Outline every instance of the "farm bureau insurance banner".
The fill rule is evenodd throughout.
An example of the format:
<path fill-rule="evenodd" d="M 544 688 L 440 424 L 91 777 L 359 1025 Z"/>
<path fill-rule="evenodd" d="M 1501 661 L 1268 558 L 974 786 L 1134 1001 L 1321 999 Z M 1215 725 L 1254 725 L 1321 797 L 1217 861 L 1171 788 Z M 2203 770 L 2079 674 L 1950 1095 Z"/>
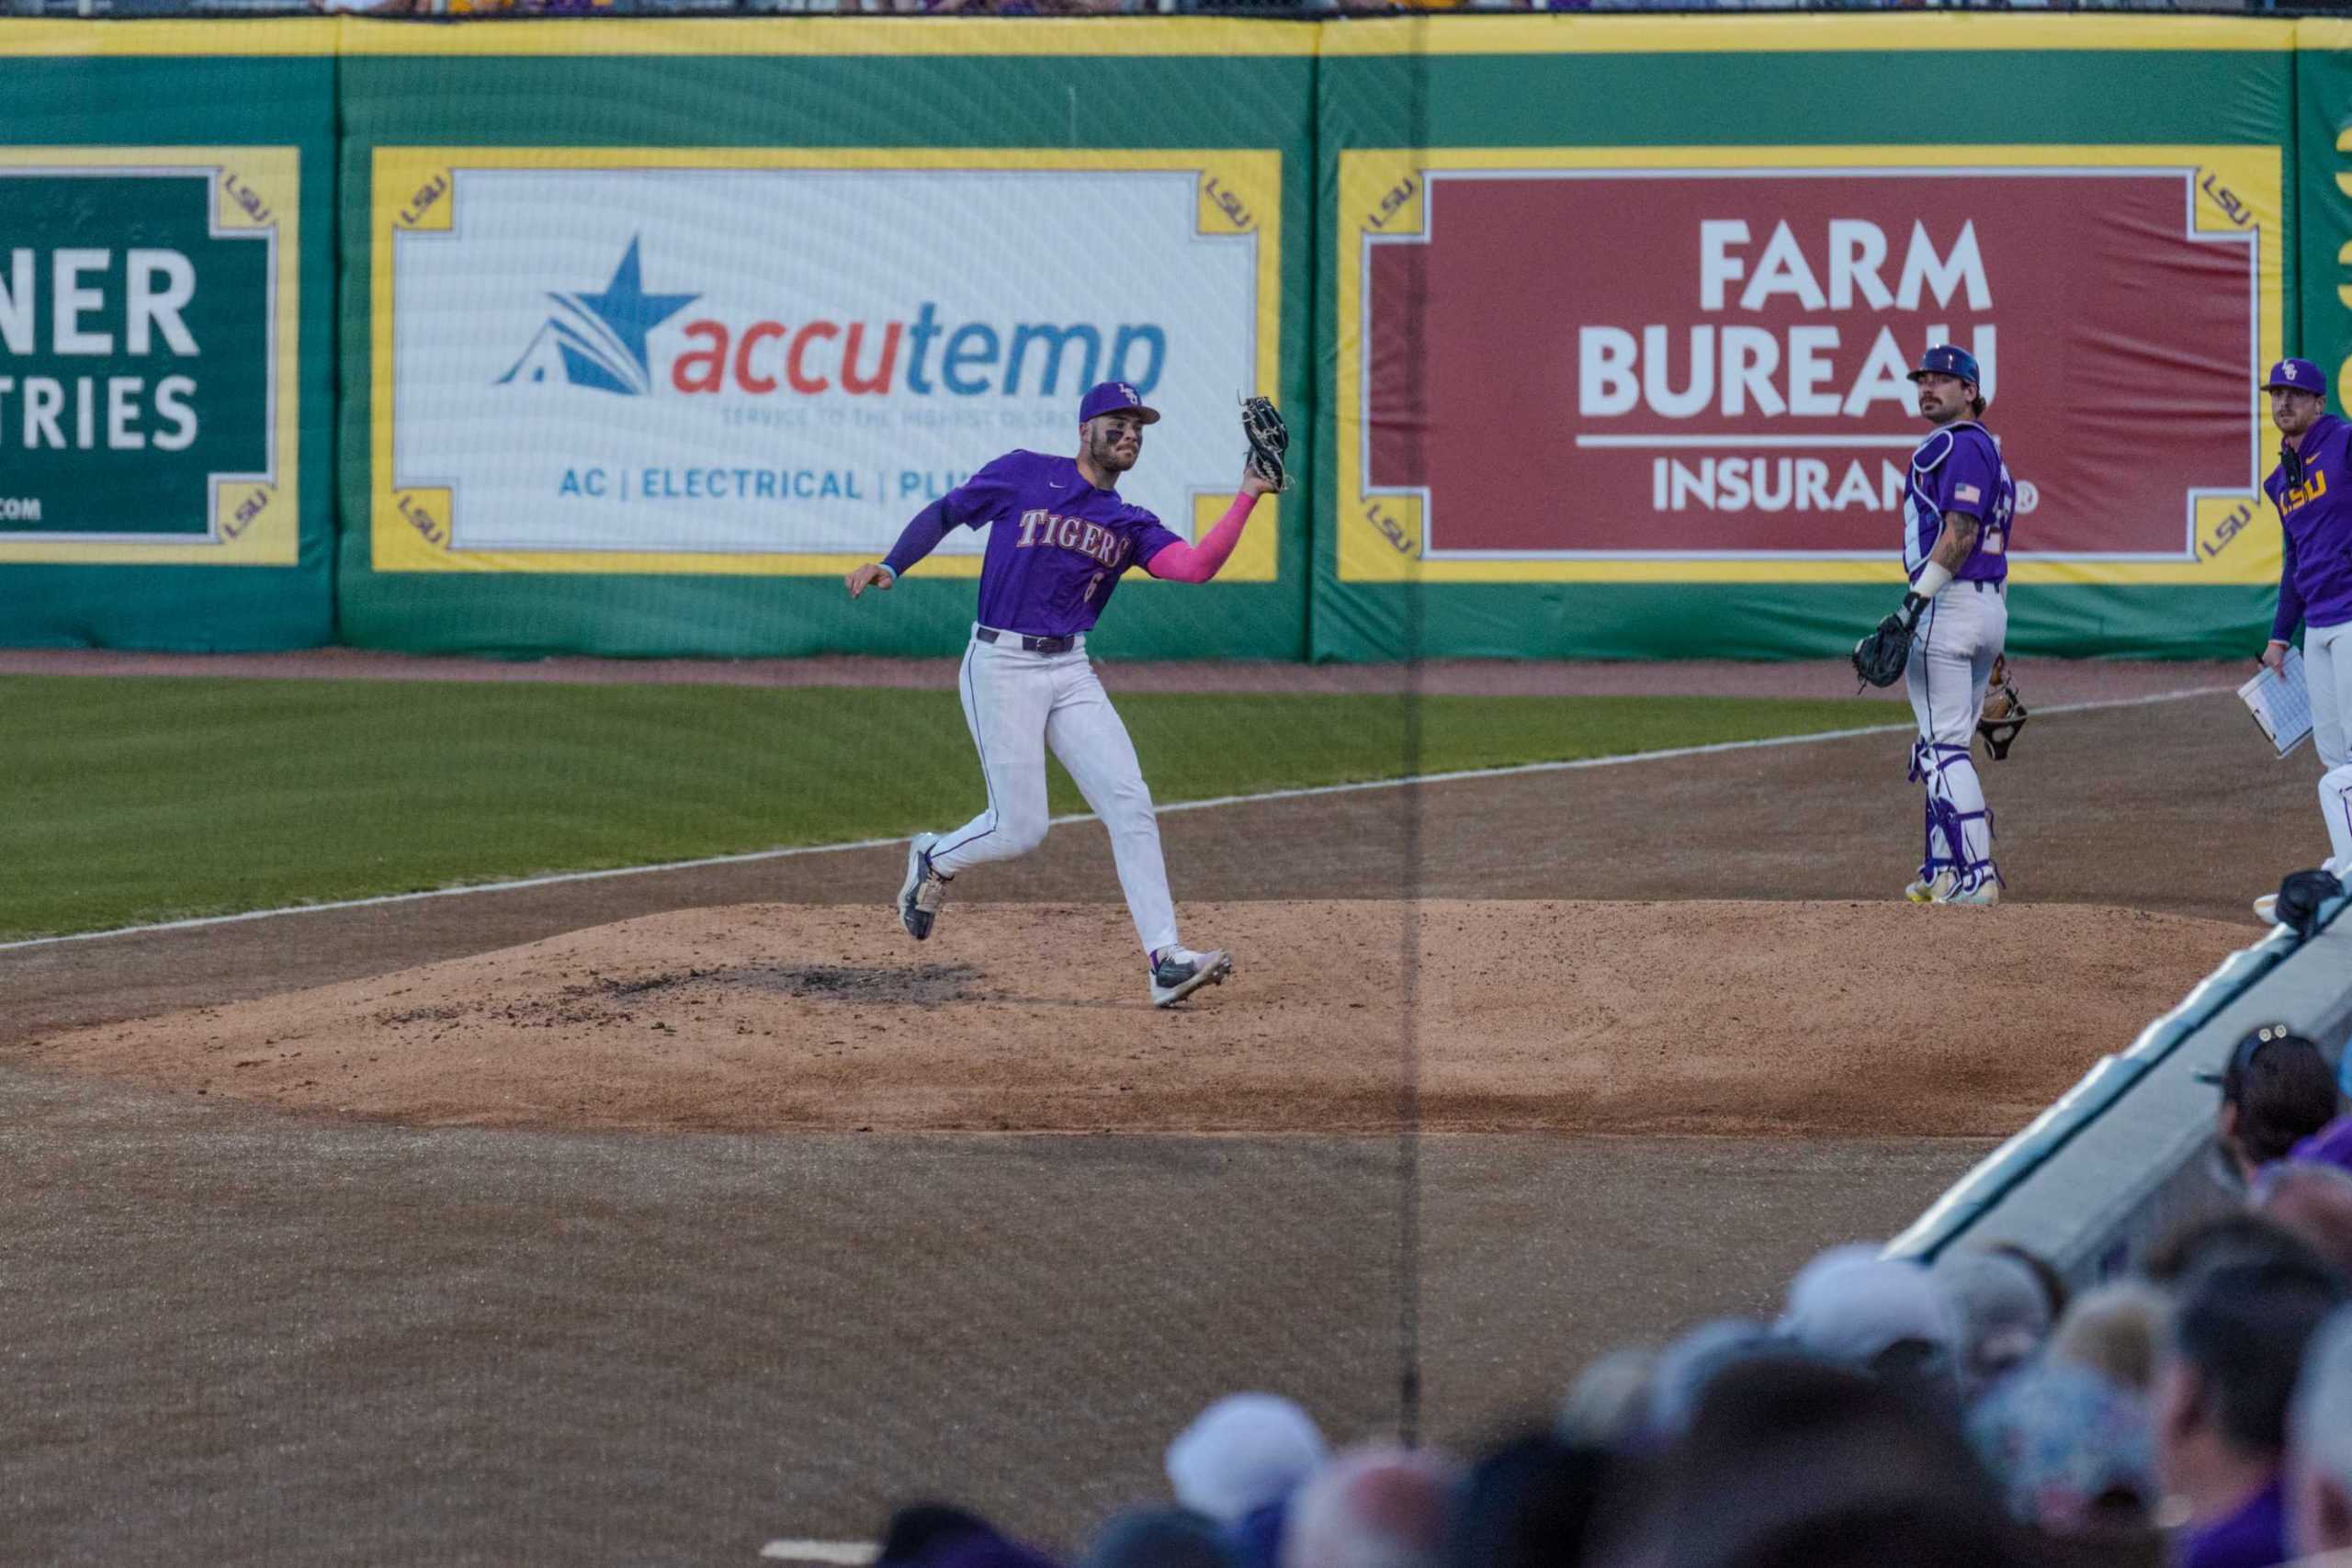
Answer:
<path fill-rule="evenodd" d="M 1223 509 L 1238 473 L 1236 393 L 1275 382 L 1279 333 L 1278 154 L 1261 152 L 490 150 L 385 148 L 376 152 L 373 570 L 820 574 L 882 555 L 912 513 L 1004 449 L 1074 450 L 1077 399 L 1096 379 L 1125 379 L 1168 416 L 1148 434 L 1146 460 L 1122 491 L 1182 531 L 1196 531 Z M 1258 528 L 1225 573 L 1239 581 L 1273 579 L 1275 528 Z M 983 537 L 959 530 L 941 547 L 942 569 L 976 576 Z"/>
<path fill-rule="evenodd" d="M 1451 581 L 1894 581 L 1906 456 L 1923 429 L 1905 371 L 1929 342 L 1959 342 L 1984 366 L 1994 429 L 2020 486 L 2015 544 L 2019 581 L 2250 582 L 2276 573 L 2276 535 L 2255 528 L 2267 447 L 2258 369 L 2281 352 L 2280 164 L 2273 147 L 2101 147 L 1544 150 L 1342 154 L 1341 235 L 1360 265 L 1340 268 L 1339 561 L 1342 579 Z M 1403 354 L 1408 299 L 1423 299 L 1418 368 Z"/>
<path fill-rule="evenodd" d="M 0 256 L 0 564 L 288 566 L 298 559 L 299 155 L 294 148 L 22 147 L 0 151 L 0 207 L 10 218 Z"/>

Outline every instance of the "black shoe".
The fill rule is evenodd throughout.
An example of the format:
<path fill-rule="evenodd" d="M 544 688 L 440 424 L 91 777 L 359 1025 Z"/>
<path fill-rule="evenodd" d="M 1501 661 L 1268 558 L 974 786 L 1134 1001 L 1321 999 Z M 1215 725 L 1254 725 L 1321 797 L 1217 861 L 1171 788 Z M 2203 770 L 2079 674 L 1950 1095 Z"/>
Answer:
<path fill-rule="evenodd" d="M 936 914 L 944 903 L 946 880 L 933 869 L 928 851 L 939 841 L 937 834 L 924 833 L 917 836 L 911 842 L 908 855 L 907 873 L 897 900 L 898 914 L 906 931 L 917 941 L 926 940 L 931 933 Z"/>

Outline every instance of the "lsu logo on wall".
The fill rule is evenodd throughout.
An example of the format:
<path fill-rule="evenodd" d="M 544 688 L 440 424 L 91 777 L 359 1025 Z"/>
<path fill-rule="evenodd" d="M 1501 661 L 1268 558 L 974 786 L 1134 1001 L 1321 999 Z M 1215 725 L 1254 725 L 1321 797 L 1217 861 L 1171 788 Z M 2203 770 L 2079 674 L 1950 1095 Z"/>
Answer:
<path fill-rule="evenodd" d="M 293 150 L 249 149 L 15 149 L 0 160 L 0 560 L 270 564 L 294 560 L 300 530 L 293 488 L 297 156 Z"/>
<path fill-rule="evenodd" d="M 1075 451 L 1078 398 L 1097 380 L 1122 380 L 1167 413 L 1122 492 L 1186 533 L 1238 483 L 1231 407 L 1236 387 L 1275 384 L 1280 337 L 1276 154 L 733 152 L 482 152 L 454 166 L 429 148 L 377 152 L 375 569 L 819 572 L 883 553 L 911 514 L 1004 450 Z M 976 570 L 984 538 L 960 531 L 941 548 L 946 570 Z M 1242 578 L 1272 576 L 1272 538 Z"/>

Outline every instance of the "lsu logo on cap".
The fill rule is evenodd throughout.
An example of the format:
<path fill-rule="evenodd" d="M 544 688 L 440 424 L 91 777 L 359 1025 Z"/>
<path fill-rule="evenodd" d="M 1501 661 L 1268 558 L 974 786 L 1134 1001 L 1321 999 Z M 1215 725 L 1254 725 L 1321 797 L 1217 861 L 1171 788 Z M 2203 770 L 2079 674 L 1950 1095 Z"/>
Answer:
<path fill-rule="evenodd" d="M 2277 362 L 2262 383 L 2262 389 L 2267 391 L 2285 388 L 2324 396 L 2325 391 L 2324 376 L 2315 364 L 2306 359 L 2290 357 Z"/>

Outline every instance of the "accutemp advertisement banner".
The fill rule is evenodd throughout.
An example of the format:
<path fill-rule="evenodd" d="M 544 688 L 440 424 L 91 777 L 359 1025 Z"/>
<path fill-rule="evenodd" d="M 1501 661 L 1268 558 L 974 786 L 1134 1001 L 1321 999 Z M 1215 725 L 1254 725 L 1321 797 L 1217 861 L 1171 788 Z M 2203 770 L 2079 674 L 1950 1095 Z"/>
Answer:
<path fill-rule="evenodd" d="M 2256 378 L 2281 350 L 2280 170 L 2273 148 L 1645 149 L 1343 154 L 1340 305 L 1340 576 L 1363 581 L 1859 581 L 1900 570 L 1900 502 L 1909 454 L 1925 431 L 1906 372 L 1931 342 L 1966 346 L 1984 366 L 1989 425 L 2018 480 L 2015 563 L 2021 580 L 2086 582 L 2248 582 L 2277 572 L 2275 530 L 2254 528 L 2270 444 Z"/>
<path fill-rule="evenodd" d="M 1187 534 L 1215 520 L 1239 479 L 1238 395 L 1274 384 L 1279 340 L 1279 155 L 1273 152 L 383 149 L 375 153 L 373 568 L 379 571 L 492 570 L 826 574 L 883 555 L 910 515 L 1002 451 L 1075 452 L 1077 400 L 1094 380 L 1123 379 L 1162 412 L 1121 492 Z M 1244 581 L 1273 578 L 1275 528 L 1258 527 L 1224 575 Z M 984 537 L 960 529 L 941 548 L 938 569 L 976 575 Z"/>
<path fill-rule="evenodd" d="M 299 156 L 294 148 L 47 148 L 0 149 L 0 564 L 288 565 L 298 558 L 300 525 L 296 490 Z"/>

